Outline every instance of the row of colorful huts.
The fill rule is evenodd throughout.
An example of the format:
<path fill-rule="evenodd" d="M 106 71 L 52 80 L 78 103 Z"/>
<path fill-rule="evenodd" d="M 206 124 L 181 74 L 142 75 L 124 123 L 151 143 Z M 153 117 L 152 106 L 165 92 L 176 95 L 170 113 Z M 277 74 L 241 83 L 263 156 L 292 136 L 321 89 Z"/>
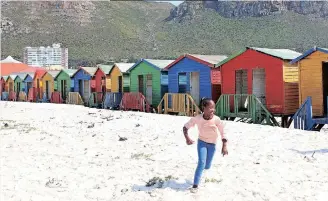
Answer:
<path fill-rule="evenodd" d="M 125 109 L 136 109 L 149 110 L 150 107 L 168 110 L 164 112 L 184 112 L 190 116 L 199 110 L 197 106 L 201 97 L 208 97 L 217 102 L 222 95 L 228 96 L 241 94 L 253 95 L 265 106 L 269 113 L 275 116 L 289 117 L 293 115 L 307 97 L 312 97 L 313 106 L 313 115 L 322 117 L 327 115 L 328 77 L 328 49 L 315 47 L 307 51 L 303 54 L 289 49 L 275 49 L 248 47 L 228 57 L 224 55 L 201 55 L 185 54 L 174 60 L 141 59 L 136 63 L 116 63 L 112 65 L 98 65 L 94 67 L 81 67 L 77 69 L 64 69 L 60 71 L 47 71 L 40 69 L 34 71 L 30 68 L 1 77 L 2 99 L 35 101 L 47 101 L 59 103 L 65 102 L 72 103 L 67 99 L 72 99 L 74 104 L 79 103 L 91 106 L 100 104 L 105 108 L 118 107 Z M 228 102 L 235 102 L 230 104 L 228 110 L 233 111 L 237 104 L 237 110 L 242 112 L 250 103 L 248 97 L 230 98 Z"/>

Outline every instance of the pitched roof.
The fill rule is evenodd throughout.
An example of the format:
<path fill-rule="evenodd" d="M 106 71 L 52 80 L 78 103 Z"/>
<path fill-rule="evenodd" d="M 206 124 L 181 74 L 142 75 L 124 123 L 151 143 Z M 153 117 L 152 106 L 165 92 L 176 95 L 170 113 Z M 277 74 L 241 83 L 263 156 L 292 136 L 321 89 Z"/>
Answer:
<path fill-rule="evenodd" d="M 116 63 L 113 65 L 117 66 L 122 73 L 126 73 L 135 63 Z"/>
<path fill-rule="evenodd" d="M 145 62 L 154 68 L 158 70 L 165 70 L 165 67 L 174 61 L 175 60 L 163 60 L 147 59 L 141 59 L 136 63 L 133 66 L 127 70 L 127 72 L 129 72 L 141 63 L 144 62 Z"/>
<path fill-rule="evenodd" d="M 10 74 L 9 77 L 13 80 L 15 80 L 17 76 L 16 74 Z"/>
<path fill-rule="evenodd" d="M 315 47 L 313 48 L 312 48 L 308 50 L 301 55 L 296 58 L 295 58 L 289 63 L 293 64 L 305 58 L 311 54 L 316 51 L 321 51 L 319 52 L 327 53 L 328 55 L 328 48 L 325 48 Z"/>
<path fill-rule="evenodd" d="M 301 55 L 301 53 L 288 49 L 275 49 L 263 48 L 251 47 L 247 47 L 239 51 L 215 65 L 217 67 L 218 67 L 228 62 L 233 59 L 242 54 L 249 49 L 257 51 L 261 53 L 265 54 L 285 60 L 291 60 L 295 58 L 300 55 Z"/>
<path fill-rule="evenodd" d="M 28 73 L 16 73 L 16 77 L 17 76 L 15 79 L 17 79 L 18 76 L 22 81 L 23 80 L 24 80 L 27 74 Z"/>
<path fill-rule="evenodd" d="M 102 70 L 105 74 L 109 74 L 113 67 L 113 65 L 98 64 L 97 66 L 102 69 Z"/>
<path fill-rule="evenodd" d="M 257 51 L 260 52 L 276 57 L 286 60 L 290 60 L 294 59 L 299 56 L 303 54 L 300 53 L 289 49 L 273 49 L 265 48 L 249 47 L 249 49 L 252 49 Z"/>
<path fill-rule="evenodd" d="M 161 69 L 163 69 L 168 65 L 173 62 L 175 61 L 173 60 L 163 60 L 147 59 L 143 59 L 146 61 L 156 66 Z"/>
<path fill-rule="evenodd" d="M 189 54 L 192 56 L 207 62 L 214 65 L 218 63 L 227 58 L 227 56 L 225 55 L 203 55 Z"/>
<path fill-rule="evenodd" d="M 96 67 L 81 67 L 81 69 L 82 69 L 88 73 L 89 75 L 94 76 L 94 75 L 96 72 L 98 68 Z"/>
<path fill-rule="evenodd" d="M 201 63 L 208 66 L 209 67 L 215 67 L 215 63 L 216 64 L 227 58 L 227 56 L 223 55 L 206 55 L 188 54 L 184 54 L 165 67 L 166 70 L 170 68 L 174 65 L 180 61 L 185 58 L 188 58 L 200 63 Z"/>
<path fill-rule="evenodd" d="M 70 77 L 79 69 L 64 69 L 61 71 L 63 71 L 69 75 Z M 59 74 L 59 73 L 58 72 L 58 74 Z M 58 75 L 57 74 L 57 76 L 58 76 Z"/>
<path fill-rule="evenodd" d="M 60 71 L 52 70 L 50 71 L 46 71 L 54 78 L 58 75 Z"/>

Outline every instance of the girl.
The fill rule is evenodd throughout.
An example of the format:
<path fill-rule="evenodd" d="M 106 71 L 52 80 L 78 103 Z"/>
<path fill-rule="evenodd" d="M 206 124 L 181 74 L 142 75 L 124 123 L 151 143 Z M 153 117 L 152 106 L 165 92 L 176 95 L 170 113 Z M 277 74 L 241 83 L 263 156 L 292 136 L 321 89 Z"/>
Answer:
<path fill-rule="evenodd" d="M 202 98 L 200 105 L 201 112 L 203 113 L 192 118 L 184 125 L 183 130 L 187 145 L 191 145 L 195 142 L 189 138 L 188 133 L 188 129 L 196 125 L 197 125 L 199 133 L 199 138 L 197 144 L 198 160 L 198 164 L 195 172 L 194 179 L 194 183 L 191 189 L 193 193 L 197 192 L 201 177 L 204 169 L 208 170 L 211 166 L 212 161 L 216 148 L 216 142 L 220 132 L 221 137 L 222 141 L 222 147 L 221 152 L 223 156 L 228 154 L 227 147 L 227 140 L 224 135 L 223 126 L 222 122 L 218 116 L 214 115 L 215 109 L 215 104 L 213 100 L 206 98 Z"/>

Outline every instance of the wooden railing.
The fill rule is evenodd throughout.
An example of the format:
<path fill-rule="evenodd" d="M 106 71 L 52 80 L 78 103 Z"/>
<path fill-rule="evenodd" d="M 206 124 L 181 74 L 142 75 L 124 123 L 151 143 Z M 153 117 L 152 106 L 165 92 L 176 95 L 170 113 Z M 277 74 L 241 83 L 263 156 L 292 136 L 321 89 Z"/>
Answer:
<path fill-rule="evenodd" d="M 166 93 L 163 97 L 159 104 L 157 108 L 159 114 L 164 113 L 164 114 L 173 113 L 181 113 L 187 116 L 195 116 L 201 113 L 200 109 L 199 108 L 193 99 L 190 94 L 184 93 Z"/>
<path fill-rule="evenodd" d="M 8 101 L 9 93 L 7 92 L 2 92 L 1 95 L 1 100 L 6 101 Z"/>
<path fill-rule="evenodd" d="M 305 101 L 297 111 L 292 118 L 294 122 L 294 127 L 295 129 L 308 130 L 312 130 L 312 129 L 315 124 L 312 117 L 312 101 L 311 97 L 307 97 L 307 98 Z"/>
<path fill-rule="evenodd" d="M 56 91 L 52 92 L 50 100 L 51 103 L 56 103 L 60 104 L 64 102 L 61 96 L 61 93 L 59 91 Z"/>
<path fill-rule="evenodd" d="M 108 109 L 119 109 L 120 104 L 122 99 L 123 93 L 117 92 L 106 92 L 104 101 L 103 106 L 103 108 Z"/>
<path fill-rule="evenodd" d="M 20 91 L 18 95 L 18 101 L 27 101 L 27 96 L 25 92 L 25 91 Z"/>
<path fill-rule="evenodd" d="M 68 96 L 66 100 L 66 103 L 69 104 L 80 105 L 84 105 L 84 103 L 81 96 L 80 96 L 79 92 L 70 92 L 69 91 Z"/>
<path fill-rule="evenodd" d="M 280 126 L 273 116 L 266 108 L 256 96 L 251 94 L 222 94 L 216 104 L 216 114 L 222 119 L 232 118 L 236 118 L 247 119 L 247 123 L 262 124 L 276 126 Z"/>
<path fill-rule="evenodd" d="M 89 98 L 88 102 L 88 106 L 91 107 L 99 107 L 103 108 L 103 97 L 104 97 L 102 92 L 92 92 Z"/>
<path fill-rule="evenodd" d="M 126 92 L 128 93 L 123 93 L 123 96 L 120 105 L 120 109 L 123 110 L 138 110 L 144 112 L 150 112 L 150 105 L 145 97 L 142 93 L 138 92 Z"/>

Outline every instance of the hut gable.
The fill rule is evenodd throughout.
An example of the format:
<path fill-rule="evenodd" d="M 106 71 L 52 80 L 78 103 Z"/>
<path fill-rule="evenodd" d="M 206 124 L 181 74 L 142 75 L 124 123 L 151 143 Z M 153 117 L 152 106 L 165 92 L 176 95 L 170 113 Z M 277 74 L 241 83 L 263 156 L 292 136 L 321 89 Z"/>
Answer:
<path fill-rule="evenodd" d="M 224 55 L 206 55 L 190 54 L 186 54 L 181 56 L 173 62 L 171 63 L 167 66 L 164 68 L 167 70 L 178 63 L 179 62 L 185 58 L 186 58 L 190 59 L 207 66 L 210 67 L 215 67 L 215 63 L 216 64 L 222 61 L 228 57 Z"/>
<path fill-rule="evenodd" d="M 314 47 L 307 51 L 302 55 L 295 59 L 290 62 L 292 64 L 298 64 L 299 70 L 299 104 L 303 103 L 307 97 L 312 97 L 312 102 L 313 116 L 324 116 L 327 112 L 328 104 L 327 106 L 328 86 L 328 79 L 327 81 L 328 73 L 328 65 L 325 63 L 328 59 L 328 49 L 326 48 Z"/>
<path fill-rule="evenodd" d="M 140 64 L 142 63 L 146 63 L 149 66 L 157 70 L 165 70 L 166 65 L 167 66 L 175 60 L 163 60 L 147 59 L 142 59 L 140 60 L 138 61 L 140 62 L 135 63 L 132 67 L 127 70 L 127 72 L 129 72 L 133 70 L 135 68 Z"/>
<path fill-rule="evenodd" d="M 131 92 L 140 92 L 144 94 L 149 103 L 154 106 L 158 105 L 162 97 L 161 80 L 161 74 L 165 67 L 174 60 L 160 60 L 146 59 L 142 59 L 132 66 L 128 71 L 130 74 L 130 88 Z"/>

